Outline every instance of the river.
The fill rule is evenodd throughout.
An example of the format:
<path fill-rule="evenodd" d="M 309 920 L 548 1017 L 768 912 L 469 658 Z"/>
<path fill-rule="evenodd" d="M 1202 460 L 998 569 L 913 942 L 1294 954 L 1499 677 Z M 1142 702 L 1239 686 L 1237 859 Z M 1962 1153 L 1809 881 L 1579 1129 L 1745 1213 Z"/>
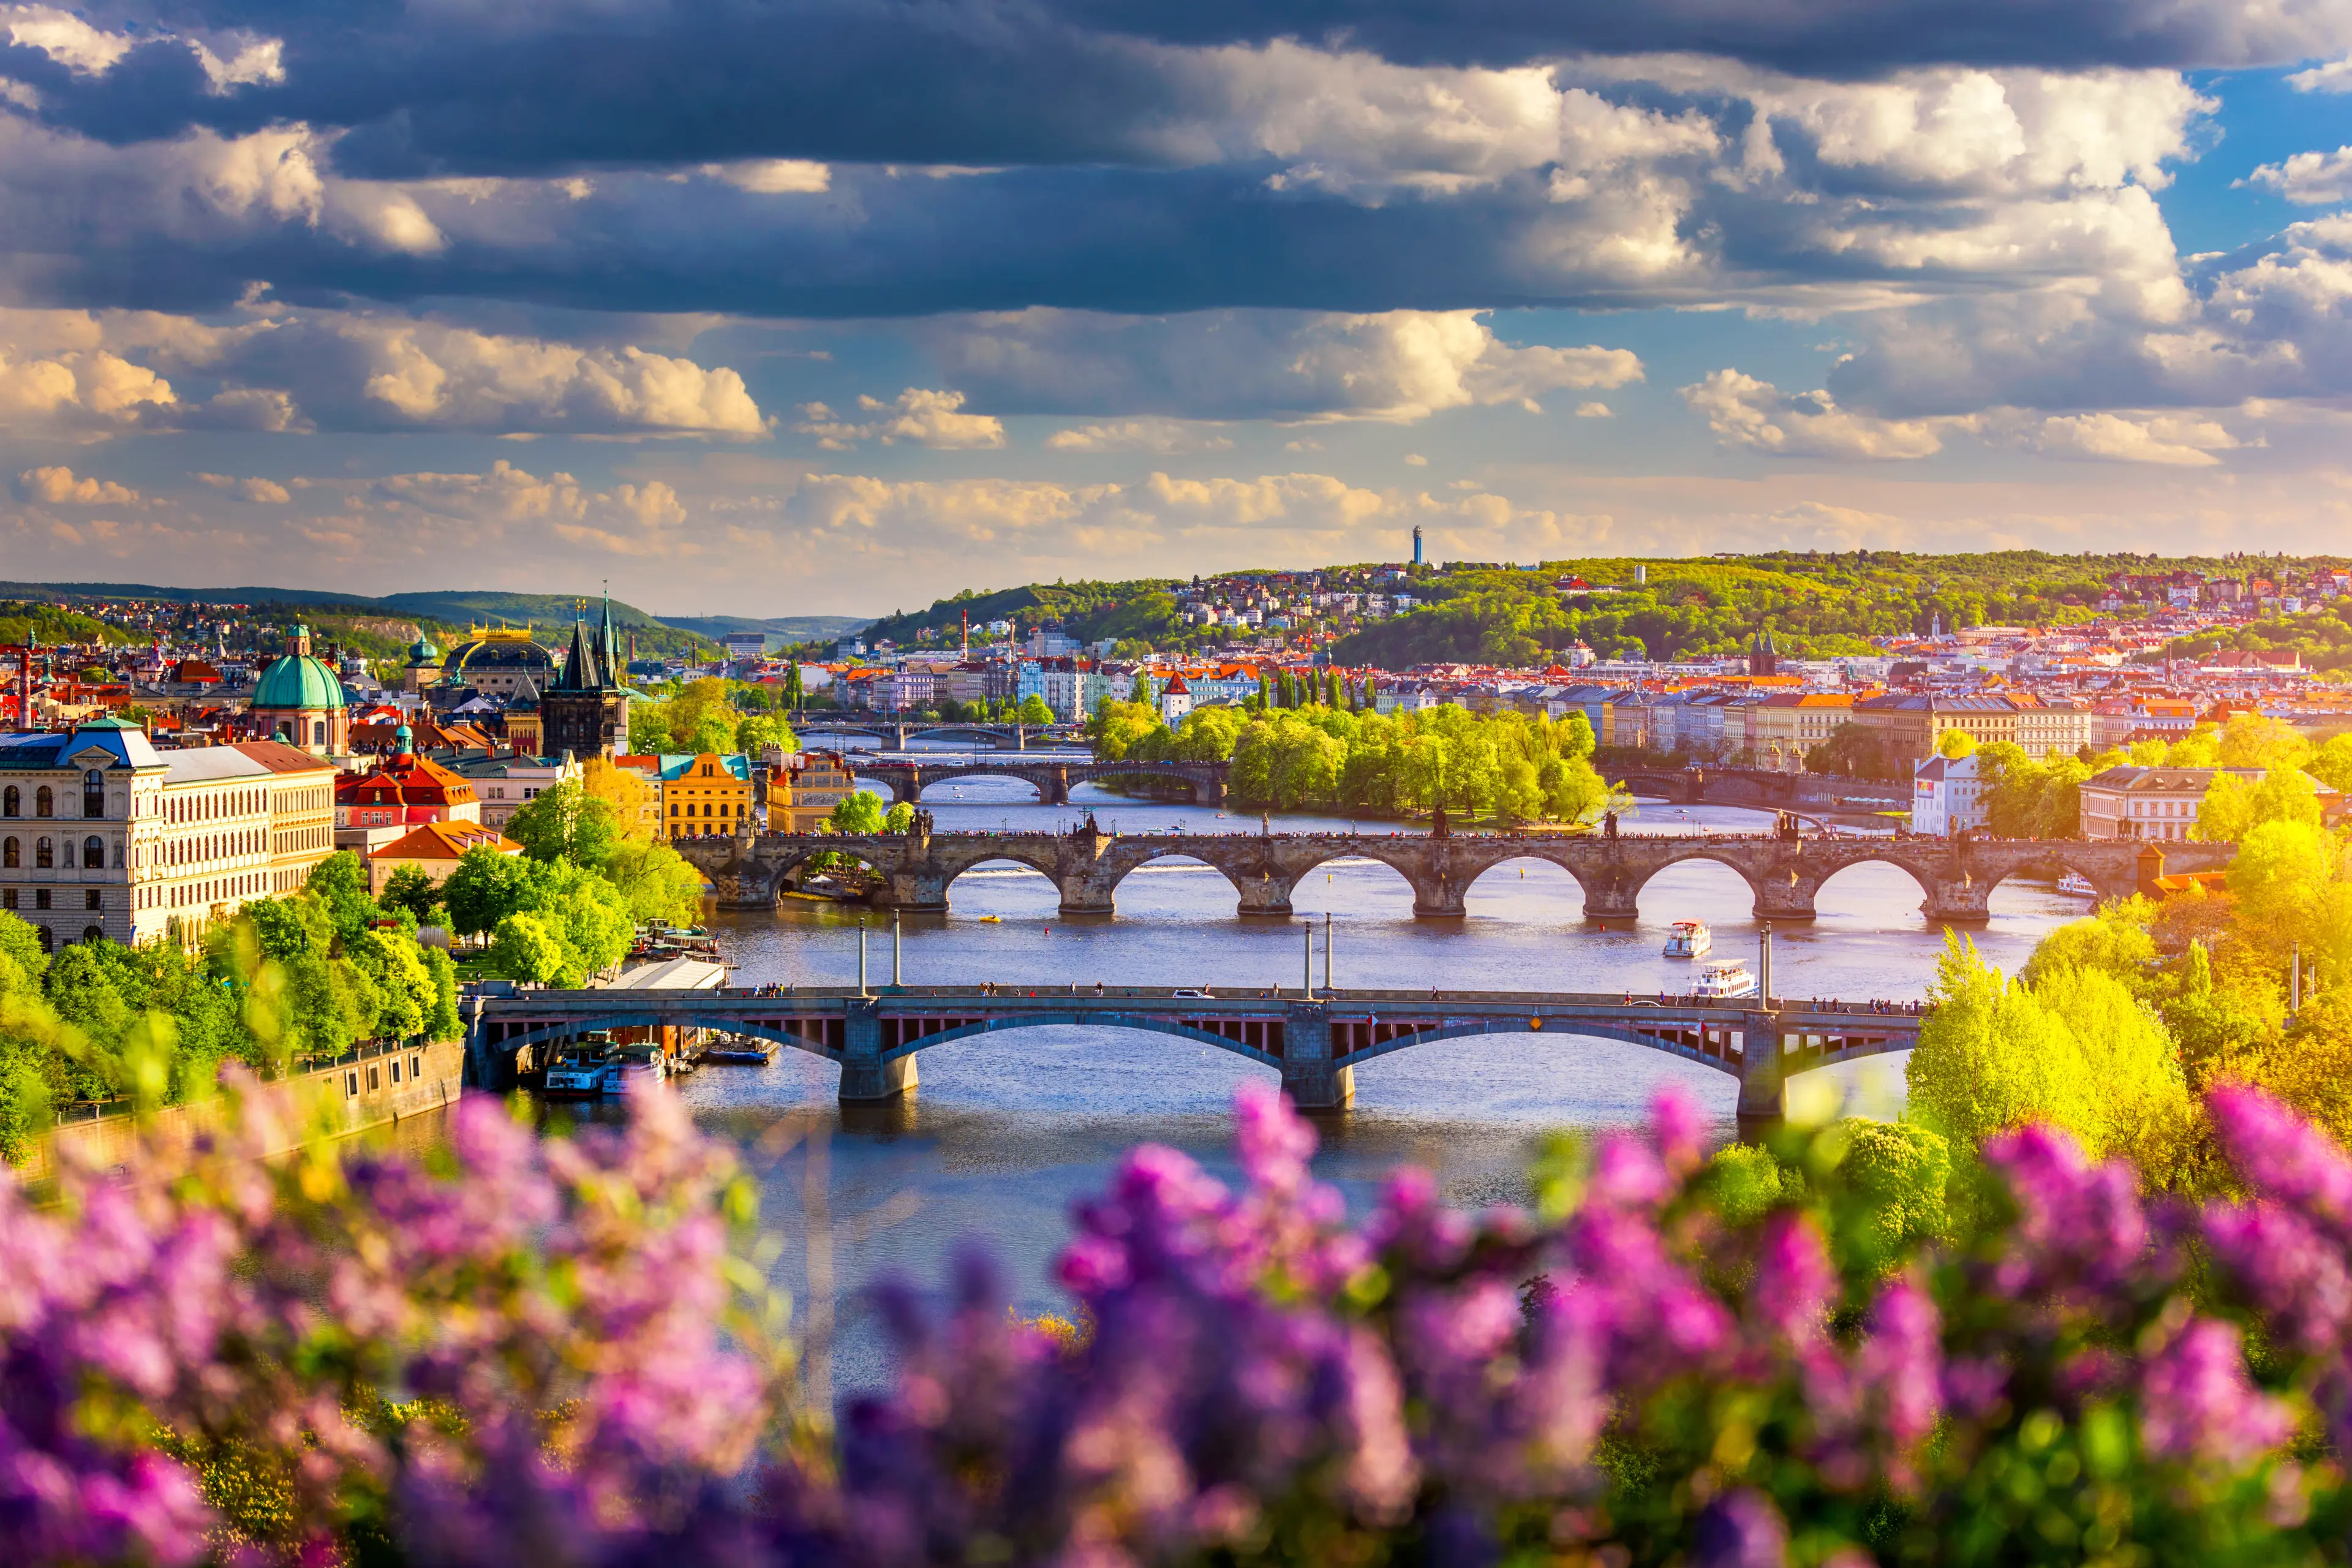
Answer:
<path fill-rule="evenodd" d="M 1068 1310 L 1049 1277 L 1073 1199 L 1103 1188 L 1121 1151 L 1148 1141 L 1173 1146 L 1227 1173 L 1227 1107 L 1237 1084 L 1270 1071 L 1204 1045 L 1117 1029 L 1066 1027 L 996 1034 L 923 1052 L 919 1091 L 903 1107 L 841 1112 L 832 1066 L 790 1050 L 767 1068 L 706 1067 L 676 1086 L 705 1127 L 741 1142 L 761 1165 L 766 1220 L 786 1241 L 776 1277 L 806 1307 L 803 1155 L 757 1153 L 761 1134 L 784 1120 L 821 1141 L 841 1304 L 840 1385 L 871 1385 L 886 1373 L 885 1352 L 857 1303 L 858 1287 L 888 1270 L 934 1283 L 958 1245 L 977 1238 L 996 1252 L 1024 1312 Z M 1541 862 L 1505 864 L 1470 889 L 1465 921 L 1416 921 L 1408 884 L 1390 868 L 1364 860 L 1328 867 L 1297 889 L 1293 921 L 1240 921 L 1232 885 L 1200 863 L 1157 862 L 1122 882 L 1115 918 L 1064 921 L 1051 880 L 1024 867 L 983 867 L 952 884 L 949 913 L 906 919 L 903 969 L 908 982 L 1297 985 L 1305 927 L 1331 924 L 1338 984 L 1647 991 L 1686 989 L 1689 966 L 1662 957 L 1666 925 L 1694 916 L 1713 925 L 1717 956 L 1754 958 L 1757 935 L 1748 888 L 1729 868 L 1706 863 L 1671 868 L 1644 888 L 1637 924 L 1588 927 L 1572 878 Z M 1732 1137 L 1735 1081 L 1708 1068 L 1628 1045 L 1544 1033 L 1450 1041 L 1395 1053 L 1358 1070 L 1355 1108 L 1324 1121 L 1317 1169 L 1360 1209 L 1400 1163 L 1429 1167 L 1455 1203 L 1517 1201 L 1528 1156 L 1550 1129 L 1633 1125 L 1661 1085 L 1679 1085 Z M 1921 919 L 1917 886 L 1893 866 L 1864 865 L 1824 885 L 1815 922 L 1778 927 L 1773 968 L 1779 994 L 1910 999 L 1925 994 L 1946 934 Z M 1257 816 L 1125 798 L 1082 787 L 1069 807 L 1045 807 L 1017 781 L 982 779 L 933 786 L 926 804 L 941 830 L 1066 828 L 1092 808 L 1105 831 L 1258 832 Z M 858 911 L 797 900 L 774 914 L 715 914 L 711 926 L 739 983 L 854 984 Z M 1995 892 L 1992 921 L 1968 932 L 1989 959 L 2013 973 L 2044 932 L 2087 911 L 2087 901 L 2014 880 Z M 1902 1101 L 1902 1058 L 1853 1063 L 1795 1080 L 1792 1102 L 1893 1115 Z M 1769 813 L 1646 803 L 1622 825 L 1628 833 L 1759 830 Z M 879 919 L 867 938 L 874 982 L 889 977 L 890 928 Z M 1276 820 L 1282 832 L 1344 831 L 1345 819 L 1291 816 Z"/>

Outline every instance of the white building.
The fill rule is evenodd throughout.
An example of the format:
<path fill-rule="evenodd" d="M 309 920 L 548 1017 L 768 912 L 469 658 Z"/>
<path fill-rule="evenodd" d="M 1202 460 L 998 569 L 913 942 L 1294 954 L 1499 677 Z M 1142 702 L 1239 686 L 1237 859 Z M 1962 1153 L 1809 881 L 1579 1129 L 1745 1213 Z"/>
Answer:
<path fill-rule="evenodd" d="M 1166 686 L 1160 692 L 1159 705 L 1162 721 L 1171 727 L 1178 726 L 1192 708 L 1192 694 L 1181 672 L 1171 675 Z"/>
<path fill-rule="evenodd" d="M 729 662 L 757 662 L 764 658 L 766 650 L 766 637 L 763 632 L 751 631 L 728 633 L 723 644 Z"/>
<path fill-rule="evenodd" d="M 1979 774 L 1978 759 L 1974 754 L 1955 760 L 1937 755 L 1916 768 L 1910 826 L 1913 832 L 1941 837 L 1982 826 L 1987 818 L 1984 787 Z"/>

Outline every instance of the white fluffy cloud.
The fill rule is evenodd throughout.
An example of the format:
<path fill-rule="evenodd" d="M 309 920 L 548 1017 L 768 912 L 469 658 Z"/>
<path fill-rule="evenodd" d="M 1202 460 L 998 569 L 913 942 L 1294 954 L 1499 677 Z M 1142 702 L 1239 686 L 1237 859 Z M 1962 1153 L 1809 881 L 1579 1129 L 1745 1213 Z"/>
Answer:
<path fill-rule="evenodd" d="M 908 388 L 891 404 L 864 395 L 858 400 L 859 412 L 868 416 L 863 421 L 841 419 L 824 403 L 810 403 L 803 406 L 803 420 L 795 429 L 819 437 L 819 447 L 827 450 L 850 450 L 862 441 L 877 439 L 886 446 L 904 441 L 939 449 L 997 448 L 1004 445 L 1003 428 L 997 417 L 961 413 L 966 399 L 963 392 Z"/>
<path fill-rule="evenodd" d="M 2329 62 L 2289 76 L 2287 79 L 2297 90 L 2309 92 L 2352 93 L 2352 57 Z"/>
<path fill-rule="evenodd" d="M 2279 163 L 2258 166 L 2248 178 L 2248 183 L 2266 186 L 2291 201 L 2305 205 L 2326 205 L 2352 200 L 2352 144 L 2327 153 L 2314 151 L 2294 154 Z"/>
<path fill-rule="evenodd" d="M 1679 390 L 1686 404 L 1705 419 L 1718 443 L 1780 456 L 1841 458 L 1919 458 L 1937 453 L 1942 447 L 1935 421 L 1879 419 L 1841 411 L 1826 391 L 1786 395 L 1777 387 L 1727 367 Z"/>
<path fill-rule="evenodd" d="M 2221 460 L 2213 454 L 2242 445 L 2227 428 L 2210 418 L 2158 415 L 2126 416 L 2105 412 L 2084 415 L 2053 416 L 2042 420 L 2031 437 L 2035 449 L 2051 456 L 2183 467 L 2212 467 Z"/>
<path fill-rule="evenodd" d="M 576 429 L 590 433 L 754 437 L 766 433 L 766 423 L 738 374 L 730 368 L 705 369 L 693 362 L 636 348 L 594 349 L 426 323 L 344 321 L 331 327 L 365 356 L 364 396 L 400 420 L 422 426 L 536 431 Z"/>
<path fill-rule="evenodd" d="M 248 501 L 263 504 L 286 504 L 291 500 L 291 493 L 286 486 L 265 478 L 250 477 L 240 479 L 231 475 L 200 472 L 194 476 L 201 483 L 215 489 L 232 492 Z"/>
<path fill-rule="evenodd" d="M 19 475 L 19 490 L 26 499 L 53 505 L 131 505 L 140 500 L 139 491 L 113 481 L 78 476 L 69 468 L 60 466 L 37 468 Z"/>

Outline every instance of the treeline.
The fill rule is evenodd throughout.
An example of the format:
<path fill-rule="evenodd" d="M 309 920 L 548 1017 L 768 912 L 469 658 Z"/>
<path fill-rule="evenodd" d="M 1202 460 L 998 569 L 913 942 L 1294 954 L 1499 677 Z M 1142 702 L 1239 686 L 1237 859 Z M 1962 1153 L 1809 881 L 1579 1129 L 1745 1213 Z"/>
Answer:
<path fill-rule="evenodd" d="M 84 615 L 50 605 L 19 601 L 0 601 L 0 644 L 24 645 L 98 644 L 125 645 L 138 640 L 132 633 Z"/>
<path fill-rule="evenodd" d="M 299 891 L 245 905 L 237 920 L 215 930 L 200 953 L 167 942 L 132 948 L 104 941 L 78 942 L 53 956 L 42 953 L 35 929 L 16 915 L 0 912 L 0 1157 L 17 1161 L 60 1107 L 81 1101 L 129 1099 L 146 1105 L 174 1104 L 210 1094 L 222 1062 L 240 1060 L 266 1078 L 298 1069 L 306 1058 L 336 1056 L 364 1038 L 446 1039 L 457 1034 L 456 969 L 447 952 L 419 944 L 415 913 L 372 899 L 358 857 L 342 851 L 320 863 Z"/>
<path fill-rule="evenodd" d="M 1107 760 L 1229 761 L 1228 799 L 1244 808 L 1284 810 L 1329 809 L 1367 815 L 1406 816 L 1443 807 L 1466 819 L 1494 817 L 1511 822 L 1591 822 L 1609 807 L 1612 793 L 1592 764 L 1593 733 L 1580 712 L 1561 722 L 1512 712 L 1481 716 L 1454 705 L 1388 716 L 1318 699 L 1297 707 L 1215 707 L 1195 710 L 1172 730 L 1151 705 L 1103 701 L 1088 725 L 1098 755 Z"/>

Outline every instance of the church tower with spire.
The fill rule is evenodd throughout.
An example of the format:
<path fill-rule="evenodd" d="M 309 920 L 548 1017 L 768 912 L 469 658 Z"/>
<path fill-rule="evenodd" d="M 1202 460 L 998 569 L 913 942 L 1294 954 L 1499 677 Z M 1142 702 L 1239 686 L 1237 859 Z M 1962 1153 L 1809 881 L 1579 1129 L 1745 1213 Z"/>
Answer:
<path fill-rule="evenodd" d="M 628 748 L 627 694 L 607 592 L 598 624 L 593 630 L 583 617 L 577 620 L 562 669 L 539 699 L 541 744 L 546 756 L 568 752 L 579 759 L 625 752 Z"/>

